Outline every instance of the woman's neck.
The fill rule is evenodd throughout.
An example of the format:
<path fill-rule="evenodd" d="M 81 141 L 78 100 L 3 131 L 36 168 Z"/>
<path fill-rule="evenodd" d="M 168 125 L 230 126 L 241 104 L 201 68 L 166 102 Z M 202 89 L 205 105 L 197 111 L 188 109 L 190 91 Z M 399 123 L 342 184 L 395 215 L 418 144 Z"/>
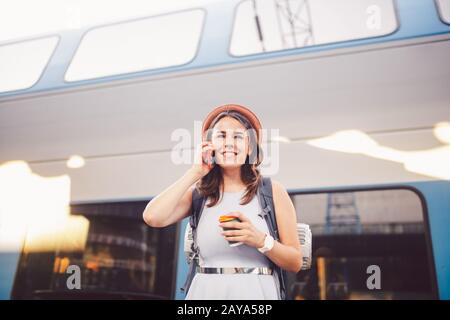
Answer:
<path fill-rule="evenodd" d="M 222 169 L 223 180 L 224 186 L 224 192 L 234 192 L 242 190 L 245 186 L 241 179 L 241 168 L 239 167 L 237 168 L 232 168 Z"/>

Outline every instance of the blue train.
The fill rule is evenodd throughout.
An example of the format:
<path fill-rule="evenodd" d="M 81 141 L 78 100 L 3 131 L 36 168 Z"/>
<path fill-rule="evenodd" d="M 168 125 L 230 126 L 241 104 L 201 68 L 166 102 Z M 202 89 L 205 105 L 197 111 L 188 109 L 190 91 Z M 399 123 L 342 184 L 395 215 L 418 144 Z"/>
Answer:
<path fill-rule="evenodd" d="M 213 106 L 233 102 L 252 107 L 269 130 L 262 173 L 275 178 L 286 186 L 297 211 L 298 221 L 309 224 L 313 235 L 313 268 L 287 276 L 288 299 L 450 299 L 450 238 L 446 232 L 450 224 L 450 116 L 450 0 L 343 0 L 335 4 L 325 0 L 282 0 L 198 1 L 154 5 L 112 6 L 109 15 L 102 15 L 101 5 L 82 3 L 47 16 L 47 24 L 18 28 L 14 34 L 0 33 L 0 299 L 71 299 L 75 298 L 184 299 L 181 287 L 188 271 L 184 250 L 184 231 L 188 220 L 159 230 L 145 226 L 141 215 L 148 201 L 181 176 L 190 165 L 193 145 L 198 141 L 198 124 Z M 372 289 L 367 285 L 373 265 L 381 271 L 381 287 Z M 0 27 L 15 12 L 10 0 L 0 6 Z M 74 269 L 79 275 L 79 286 L 68 287 Z M 68 14 L 69 25 L 57 25 L 63 14 Z"/>

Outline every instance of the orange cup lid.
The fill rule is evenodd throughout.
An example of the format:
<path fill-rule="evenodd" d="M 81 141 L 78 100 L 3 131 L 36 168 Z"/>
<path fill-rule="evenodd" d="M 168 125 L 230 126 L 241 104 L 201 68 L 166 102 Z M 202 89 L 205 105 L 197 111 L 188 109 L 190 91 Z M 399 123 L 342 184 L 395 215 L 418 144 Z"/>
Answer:
<path fill-rule="evenodd" d="M 223 215 L 219 217 L 219 222 L 225 222 L 230 221 L 234 219 L 237 219 L 237 217 L 232 215 Z"/>

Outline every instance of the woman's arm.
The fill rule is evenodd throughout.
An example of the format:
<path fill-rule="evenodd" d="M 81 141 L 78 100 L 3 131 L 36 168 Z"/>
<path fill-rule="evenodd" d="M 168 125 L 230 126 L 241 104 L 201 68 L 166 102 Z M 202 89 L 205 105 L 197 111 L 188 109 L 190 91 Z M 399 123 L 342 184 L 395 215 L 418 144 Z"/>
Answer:
<path fill-rule="evenodd" d="M 173 224 L 190 215 L 190 209 L 192 202 L 192 198 L 193 184 L 209 172 L 213 168 L 203 162 L 203 154 L 213 149 L 210 142 L 202 142 L 197 148 L 193 166 L 178 180 L 150 201 L 147 205 L 143 213 L 143 219 L 149 226 L 156 227 L 164 227 Z"/>
<path fill-rule="evenodd" d="M 192 201 L 192 188 L 191 187 L 198 179 L 194 172 L 188 170 L 182 177 L 150 201 L 147 205 L 143 213 L 143 218 L 146 224 L 152 227 L 164 227 L 172 224 L 186 217 L 190 214 L 190 209 Z"/>

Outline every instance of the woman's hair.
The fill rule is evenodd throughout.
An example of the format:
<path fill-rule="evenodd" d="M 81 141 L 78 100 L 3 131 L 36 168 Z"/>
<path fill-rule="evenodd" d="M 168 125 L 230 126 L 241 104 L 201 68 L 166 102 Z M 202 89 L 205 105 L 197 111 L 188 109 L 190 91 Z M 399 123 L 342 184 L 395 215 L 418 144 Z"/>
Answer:
<path fill-rule="evenodd" d="M 249 149 L 251 152 L 246 157 L 245 163 L 241 167 L 241 178 L 246 186 L 246 190 L 241 203 L 243 205 L 249 203 L 256 194 L 261 177 L 258 167 L 261 163 L 263 158 L 262 151 L 256 131 L 252 126 L 248 119 L 238 112 L 233 110 L 225 111 L 217 115 L 215 119 L 211 123 L 207 131 L 206 141 L 211 141 L 212 137 L 212 129 L 217 123 L 221 119 L 225 117 L 230 117 L 239 121 L 245 128 L 249 138 Z M 207 206 L 211 207 L 215 205 L 219 202 L 221 194 L 224 192 L 224 188 L 222 170 L 221 166 L 215 165 L 208 174 L 203 177 L 197 185 L 199 190 L 202 195 L 208 197 L 210 200 Z"/>

